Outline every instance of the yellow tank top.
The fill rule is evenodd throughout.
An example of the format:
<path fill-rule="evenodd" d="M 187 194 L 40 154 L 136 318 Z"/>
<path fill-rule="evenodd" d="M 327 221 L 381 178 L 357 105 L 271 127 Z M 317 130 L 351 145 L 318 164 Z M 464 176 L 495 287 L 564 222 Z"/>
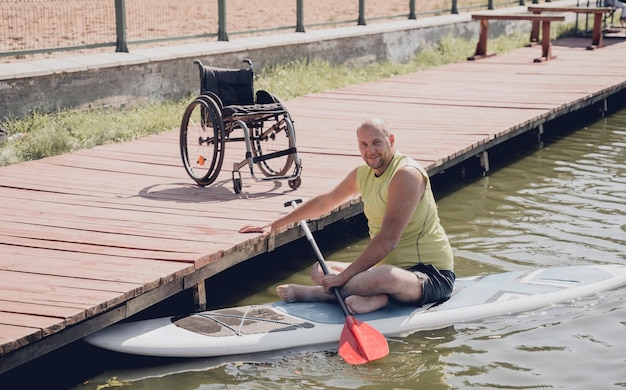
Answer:
<path fill-rule="evenodd" d="M 387 204 L 389 184 L 398 169 L 407 166 L 417 168 L 426 180 L 426 186 L 424 196 L 419 202 L 416 210 L 402 236 L 398 245 L 382 262 L 407 269 L 419 263 L 431 264 L 440 270 L 448 270 L 453 271 L 454 260 L 452 250 L 447 237 L 438 217 L 437 208 L 428 175 L 421 165 L 406 155 L 396 152 L 388 168 L 380 177 L 376 177 L 373 170 L 365 164 L 359 167 L 357 171 L 357 183 L 364 205 L 364 212 L 367 217 L 370 237 L 374 237 L 379 231 L 381 227 Z"/>

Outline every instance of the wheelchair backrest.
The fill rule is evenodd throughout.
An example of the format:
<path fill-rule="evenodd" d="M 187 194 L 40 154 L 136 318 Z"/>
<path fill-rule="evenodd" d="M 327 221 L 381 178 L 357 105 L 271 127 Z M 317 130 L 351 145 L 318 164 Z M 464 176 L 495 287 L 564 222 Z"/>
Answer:
<path fill-rule="evenodd" d="M 215 93 L 221 99 L 224 106 L 235 105 L 245 105 L 254 104 L 253 77 L 253 71 L 250 69 L 229 69 L 217 68 L 198 64 L 200 68 L 201 88 L 201 93 L 208 91 Z"/>

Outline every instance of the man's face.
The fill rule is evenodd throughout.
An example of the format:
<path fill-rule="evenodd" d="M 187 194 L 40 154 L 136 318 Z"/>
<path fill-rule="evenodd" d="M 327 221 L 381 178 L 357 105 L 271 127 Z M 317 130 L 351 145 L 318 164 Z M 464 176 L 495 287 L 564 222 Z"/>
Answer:
<path fill-rule="evenodd" d="M 357 137 L 360 153 L 365 163 L 373 169 L 378 174 L 382 174 L 387 167 L 394 154 L 393 143 L 394 145 L 394 137 L 391 133 L 388 137 L 382 130 L 372 127 L 364 126 L 357 129 Z"/>

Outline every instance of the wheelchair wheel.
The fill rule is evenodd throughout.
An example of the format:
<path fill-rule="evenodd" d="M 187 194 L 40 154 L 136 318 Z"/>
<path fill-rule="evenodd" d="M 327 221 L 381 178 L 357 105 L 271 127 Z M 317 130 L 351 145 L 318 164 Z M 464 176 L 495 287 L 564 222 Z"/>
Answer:
<path fill-rule="evenodd" d="M 224 157 L 224 148 L 225 144 L 221 122 L 216 106 L 210 99 L 199 97 L 194 100 L 187 108 L 183 116 L 180 131 L 180 150 L 183 163 L 188 174 L 199 186 L 206 186 L 215 181 L 220 172 Z"/>
<path fill-rule="evenodd" d="M 291 119 L 286 114 L 275 119 L 271 118 L 261 122 L 255 123 L 250 126 L 252 133 L 252 143 L 253 155 L 256 157 L 268 156 L 273 153 L 285 150 L 296 146 L 296 141 L 290 135 L 295 133 Z M 294 153 L 283 156 L 269 158 L 265 160 L 257 162 L 257 166 L 262 173 L 267 177 L 280 176 L 286 175 L 294 162 Z"/>

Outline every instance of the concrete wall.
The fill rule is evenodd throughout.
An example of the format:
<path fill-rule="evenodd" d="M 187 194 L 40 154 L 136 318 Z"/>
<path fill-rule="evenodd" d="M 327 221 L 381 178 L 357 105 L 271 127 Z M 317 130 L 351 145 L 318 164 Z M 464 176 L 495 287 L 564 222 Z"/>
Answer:
<path fill-rule="evenodd" d="M 31 111 L 50 112 L 67 108 L 85 108 L 97 106 L 111 106 L 115 107 L 165 99 L 178 99 L 198 93 L 199 78 L 194 59 L 201 59 L 203 63 L 221 67 L 235 68 L 240 66 L 242 58 L 251 58 L 258 72 L 265 66 L 287 62 L 296 59 L 317 58 L 336 63 L 368 63 L 384 60 L 399 62 L 410 60 L 419 51 L 437 43 L 442 37 L 449 36 L 477 40 L 479 27 L 477 22 L 471 20 L 470 14 L 461 14 L 332 29 L 233 40 L 229 42 L 211 42 L 147 49 L 133 50 L 129 53 L 108 53 L 85 55 L 72 55 L 67 57 L 34 61 L 0 64 L 0 121 L 5 117 L 21 117 Z M 495 37 L 515 30 L 530 31 L 530 22 L 492 21 L 490 27 L 490 36 Z M 514 7 L 497 12 L 526 12 L 525 7 Z M 552 4 L 572 3 L 567 1 Z"/>

